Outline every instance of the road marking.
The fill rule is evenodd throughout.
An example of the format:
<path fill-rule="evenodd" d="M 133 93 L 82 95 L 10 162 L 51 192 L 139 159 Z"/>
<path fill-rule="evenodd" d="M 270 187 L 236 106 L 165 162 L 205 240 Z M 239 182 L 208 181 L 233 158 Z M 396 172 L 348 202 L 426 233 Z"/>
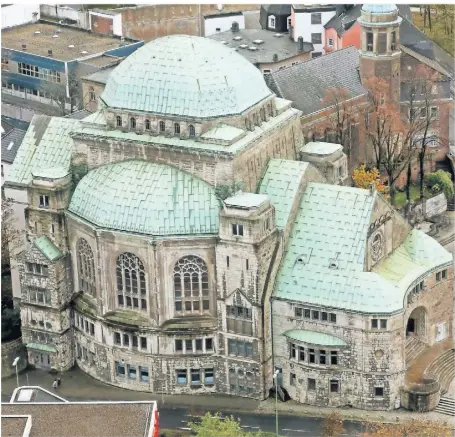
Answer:
<path fill-rule="evenodd" d="M 191 431 L 191 428 L 185 427 L 178 427 L 177 429 L 181 430 L 190 431 Z"/>
<path fill-rule="evenodd" d="M 241 428 L 256 429 L 260 429 L 260 427 L 258 426 L 250 426 L 244 425 L 246 426 L 241 426 Z"/>
<path fill-rule="evenodd" d="M 310 432 L 306 430 L 302 430 L 286 429 L 282 429 L 282 431 L 297 432 Z"/>

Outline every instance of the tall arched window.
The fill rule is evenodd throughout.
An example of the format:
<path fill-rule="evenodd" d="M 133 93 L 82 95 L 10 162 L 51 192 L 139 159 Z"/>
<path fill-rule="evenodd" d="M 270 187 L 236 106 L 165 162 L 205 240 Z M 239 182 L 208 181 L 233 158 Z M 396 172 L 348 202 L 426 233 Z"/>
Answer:
<path fill-rule="evenodd" d="M 189 125 L 189 135 L 190 137 L 194 137 L 195 135 L 195 127 L 193 125 Z"/>
<path fill-rule="evenodd" d="M 86 240 L 82 238 L 80 238 L 77 243 L 76 251 L 77 255 L 77 265 L 79 284 L 79 290 L 89 294 L 95 296 L 96 292 L 95 279 L 95 275 L 94 260 L 93 253 L 90 246 Z"/>
<path fill-rule="evenodd" d="M 182 258 L 175 264 L 174 271 L 174 291 L 175 309 L 176 313 L 199 313 L 210 310 L 208 271 L 206 263 L 201 258 L 194 256 L 187 256 Z"/>
<path fill-rule="evenodd" d="M 151 120 L 147 119 L 145 121 L 145 128 L 146 130 L 150 130 L 151 126 L 150 121 Z"/>
<path fill-rule="evenodd" d="M 262 108 L 260 110 L 261 119 L 262 121 L 266 121 L 266 117 L 265 110 L 266 109 Z"/>
<path fill-rule="evenodd" d="M 180 125 L 179 123 L 175 123 L 174 126 L 174 134 L 180 134 Z"/>
<path fill-rule="evenodd" d="M 159 124 L 159 128 L 160 132 L 165 132 L 165 123 L 164 121 L 160 121 Z"/>
<path fill-rule="evenodd" d="M 117 116 L 116 119 L 116 125 L 117 127 L 121 127 L 122 125 L 122 118 L 119 116 Z"/>
<path fill-rule="evenodd" d="M 147 293 L 145 271 L 142 261 L 135 254 L 126 252 L 121 254 L 117 259 L 116 268 L 118 306 L 128 308 L 147 310 Z"/>
<path fill-rule="evenodd" d="M 136 119 L 133 117 L 131 117 L 130 120 L 130 125 L 131 129 L 135 129 L 136 127 Z"/>

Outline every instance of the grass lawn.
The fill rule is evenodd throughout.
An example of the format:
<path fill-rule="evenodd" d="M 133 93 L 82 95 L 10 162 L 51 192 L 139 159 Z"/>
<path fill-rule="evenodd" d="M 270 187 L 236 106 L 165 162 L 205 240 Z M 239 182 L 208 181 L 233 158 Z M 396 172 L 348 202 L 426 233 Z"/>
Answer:
<path fill-rule="evenodd" d="M 438 20 L 438 15 L 435 13 L 431 13 L 432 31 L 430 31 L 428 25 L 425 29 L 423 25 L 424 24 L 423 15 L 421 16 L 419 12 L 412 12 L 413 20 L 414 25 L 422 31 L 442 48 L 454 57 L 455 44 L 454 46 L 455 35 L 447 35 L 444 30 L 444 25 L 442 19 Z M 453 9 L 455 6 L 452 6 Z"/>
<path fill-rule="evenodd" d="M 395 195 L 394 204 L 394 206 L 398 209 L 404 206 L 406 202 L 406 192 L 399 192 L 397 191 Z M 420 189 L 418 185 L 411 185 L 410 190 L 410 192 L 411 200 L 415 200 L 419 199 L 420 195 Z M 425 197 L 430 196 L 431 194 L 429 190 L 425 188 L 424 193 Z"/>

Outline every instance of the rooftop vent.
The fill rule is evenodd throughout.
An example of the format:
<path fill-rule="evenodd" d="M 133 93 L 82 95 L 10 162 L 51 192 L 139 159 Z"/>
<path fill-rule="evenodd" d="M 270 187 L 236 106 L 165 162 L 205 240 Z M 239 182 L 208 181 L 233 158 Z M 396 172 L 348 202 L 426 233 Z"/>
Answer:
<path fill-rule="evenodd" d="M 329 268 L 332 269 L 338 269 L 338 260 L 336 259 L 330 259 L 329 264 Z"/>
<path fill-rule="evenodd" d="M 36 35 L 38 35 L 42 32 L 38 31 L 35 31 L 34 34 Z"/>
<path fill-rule="evenodd" d="M 278 54 L 274 54 L 273 57 L 273 61 L 276 62 L 278 61 Z"/>
<path fill-rule="evenodd" d="M 251 51 L 257 51 L 258 49 L 258 48 L 254 46 L 251 46 L 247 48 Z"/>
<path fill-rule="evenodd" d="M 75 47 L 74 45 L 69 45 L 68 48 L 71 49 Z"/>
<path fill-rule="evenodd" d="M 281 37 L 284 35 L 280 33 L 276 33 L 275 35 L 274 33 L 274 37 Z"/>
<path fill-rule="evenodd" d="M 265 43 L 263 42 L 265 41 L 261 40 L 257 39 L 259 40 L 253 40 L 253 43 L 259 45 Z"/>
<path fill-rule="evenodd" d="M 48 56 L 50 56 L 50 58 L 53 54 L 52 49 L 48 49 Z"/>
<path fill-rule="evenodd" d="M 57 38 L 60 36 L 56 34 L 55 35 L 54 33 L 53 38 Z"/>
<path fill-rule="evenodd" d="M 229 43 L 226 41 L 220 41 L 220 43 L 225 45 Z"/>
<path fill-rule="evenodd" d="M 243 49 L 249 48 L 248 47 L 248 45 L 244 44 L 242 44 L 237 47 Z"/>
<path fill-rule="evenodd" d="M 307 256 L 305 255 L 299 255 L 296 260 L 297 265 L 298 264 L 305 265 L 307 262 Z"/>
<path fill-rule="evenodd" d="M 233 38 L 233 40 L 238 41 L 242 40 L 242 37 L 241 36 L 237 36 Z"/>
<path fill-rule="evenodd" d="M 239 30 L 239 23 L 235 21 L 233 23 L 232 21 L 231 31 L 234 32 L 238 32 Z"/>
<path fill-rule="evenodd" d="M 27 47 L 27 45 L 26 44 L 22 44 L 22 50 L 25 51 L 26 51 Z"/>
<path fill-rule="evenodd" d="M 85 55 L 88 54 L 88 51 L 81 51 L 81 54 Z"/>

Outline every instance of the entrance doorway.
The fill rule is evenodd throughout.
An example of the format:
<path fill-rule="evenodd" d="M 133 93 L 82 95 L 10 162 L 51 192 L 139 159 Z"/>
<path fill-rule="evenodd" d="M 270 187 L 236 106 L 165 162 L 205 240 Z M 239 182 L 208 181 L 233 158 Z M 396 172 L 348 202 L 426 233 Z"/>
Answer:
<path fill-rule="evenodd" d="M 35 365 L 37 368 L 46 369 L 50 369 L 51 367 L 51 361 L 49 353 L 35 351 L 30 353 L 32 360 L 31 360 Z"/>
<path fill-rule="evenodd" d="M 427 333 L 427 310 L 423 307 L 418 307 L 413 310 L 408 319 L 406 326 L 406 337 L 418 337 L 420 341 L 428 342 Z"/>
<path fill-rule="evenodd" d="M 409 318 L 408 321 L 407 325 L 406 334 L 408 336 L 413 335 L 415 332 L 415 321 L 413 318 Z"/>

